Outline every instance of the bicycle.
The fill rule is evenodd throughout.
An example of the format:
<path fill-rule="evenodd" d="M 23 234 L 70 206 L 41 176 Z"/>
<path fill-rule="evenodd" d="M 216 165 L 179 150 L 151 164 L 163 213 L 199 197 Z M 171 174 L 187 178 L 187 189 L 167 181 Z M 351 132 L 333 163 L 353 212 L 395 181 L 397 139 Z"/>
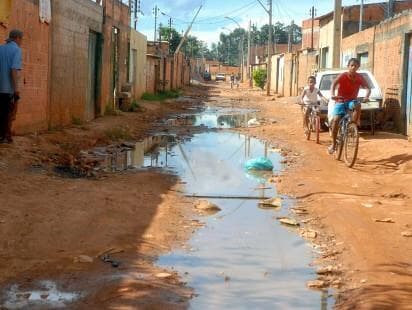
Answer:
<path fill-rule="evenodd" d="M 344 158 L 344 162 L 349 168 L 353 167 L 356 161 L 358 152 L 359 144 L 359 131 L 356 123 L 352 119 L 353 110 L 350 109 L 346 109 L 346 112 L 339 122 L 339 127 L 337 136 L 336 141 L 336 149 L 334 153 L 335 160 L 341 160 L 343 152 Z M 337 102 L 342 102 L 343 98 L 339 97 L 332 97 Z"/>
<path fill-rule="evenodd" d="M 312 103 L 308 104 L 298 103 L 303 106 L 302 107 L 305 119 L 303 125 L 305 133 L 306 139 L 310 141 L 311 134 L 313 131 L 316 135 L 316 143 L 318 144 L 320 143 L 319 138 L 321 126 L 320 111 L 320 101 L 315 102 L 317 103 Z M 309 115 L 306 120 L 306 110 L 304 109 L 310 109 L 310 111 Z"/>

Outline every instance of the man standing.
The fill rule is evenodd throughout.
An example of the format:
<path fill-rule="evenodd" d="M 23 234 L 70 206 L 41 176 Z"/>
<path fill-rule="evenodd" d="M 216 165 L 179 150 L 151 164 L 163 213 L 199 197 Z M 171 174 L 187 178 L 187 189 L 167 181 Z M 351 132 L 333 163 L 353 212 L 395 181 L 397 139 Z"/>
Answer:
<path fill-rule="evenodd" d="M 13 30 L 9 32 L 9 37 L 4 45 L 0 45 L 0 143 L 11 143 L 13 142 L 11 130 L 13 120 L 14 120 L 17 107 L 17 103 L 20 97 L 19 80 L 19 72 L 22 67 L 22 52 L 20 47 L 23 39 L 23 32 L 19 30 Z"/>

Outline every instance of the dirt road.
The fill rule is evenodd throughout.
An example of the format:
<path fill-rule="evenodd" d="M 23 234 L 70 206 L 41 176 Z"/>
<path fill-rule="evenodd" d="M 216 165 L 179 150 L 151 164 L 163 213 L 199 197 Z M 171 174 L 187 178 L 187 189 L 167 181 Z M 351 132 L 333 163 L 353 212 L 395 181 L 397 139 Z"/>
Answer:
<path fill-rule="evenodd" d="M 326 149 L 330 142 L 328 133 L 322 132 L 320 146 L 313 141 L 305 141 L 301 124 L 301 113 L 293 98 L 265 98 L 260 91 L 251 91 L 245 90 L 231 91 L 225 87 L 219 95 L 238 98 L 240 106 L 259 109 L 261 118 L 275 121 L 259 127 L 244 129 L 247 133 L 269 141 L 273 144 L 284 148 L 289 168 L 278 178 L 278 187 L 284 193 L 295 197 L 298 205 L 307 208 L 310 214 L 304 217 L 309 220 L 309 226 L 322 234 L 315 242 L 325 258 L 316 262 L 325 266 L 334 265 L 343 273 L 337 279 L 342 282 L 337 303 L 339 309 L 411 309 L 412 291 L 412 238 L 406 237 L 412 230 L 412 203 L 411 199 L 412 187 L 412 145 L 404 136 L 380 132 L 373 136 L 367 132 L 361 133 L 359 159 L 354 169 L 349 169 L 342 163 L 334 160 L 327 154 Z M 377 222 L 377 220 L 392 219 L 391 223 Z"/>
<path fill-rule="evenodd" d="M 316 264 L 320 266 L 335 266 L 339 273 L 333 277 L 339 287 L 338 307 L 344 309 L 409 309 L 412 298 L 412 239 L 401 235 L 412 231 L 411 191 L 412 185 L 412 146 L 403 136 L 378 132 L 375 137 L 363 132 L 360 144 L 359 160 L 354 169 L 349 169 L 326 154 L 329 136 L 322 132 L 321 145 L 303 139 L 300 111 L 291 98 L 265 97 L 260 91 L 243 88 L 230 90 L 229 85 L 209 83 L 206 87 L 198 86 L 186 91 L 194 99 L 171 103 L 143 103 L 144 111 L 101 118 L 89 124 L 81 124 L 69 129 L 42 134 L 17 137 L 14 146 L 0 146 L 0 231 L 2 246 L 0 261 L 2 305 L 7 305 L 7 297 L 18 285 L 18 301 L 24 305 L 24 292 L 42 288 L 38 280 L 51 279 L 62 292 L 83 292 L 71 304 L 73 309 L 185 309 L 193 292 L 180 282 L 178 275 L 169 270 L 166 278 L 158 274 L 163 271 L 153 266 L 156 256 L 176 246 L 181 246 L 198 224 L 192 221 L 192 202 L 179 196 L 180 183 L 176 177 L 151 171 L 112 173 L 77 179 L 63 178 L 52 170 L 57 165 L 91 169 L 78 161 L 79 152 L 95 146 L 142 138 L 150 131 L 173 131 L 189 133 L 192 129 L 153 124 L 169 113 L 180 113 L 201 105 L 206 100 L 208 105 L 257 108 L 264 125 L 239 130 L 269 141 L 273 146 L 282 147 L 288 169 L 274 179 L 282 193 L 295 197 L 296 203 L 310 212 L 299 219 L 319 234 L 314 241 L 320 254 Z M 121 265 L 117 268 L 101 261 L 101 254 L 108 251 Z M 390 218 L 392 223 L 374 221 Z M 90 258 L 94 262 L 78 262 Z"/>

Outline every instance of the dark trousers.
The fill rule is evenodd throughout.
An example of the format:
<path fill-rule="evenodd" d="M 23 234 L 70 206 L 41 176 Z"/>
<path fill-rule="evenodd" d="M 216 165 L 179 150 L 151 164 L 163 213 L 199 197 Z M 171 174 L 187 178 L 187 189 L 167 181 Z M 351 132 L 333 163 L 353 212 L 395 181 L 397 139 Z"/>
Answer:
<path fill-rule="evenodd" d="M 11 129 L 12 125 L 12 122 L 14 119 L 15 102 L 13 96 L 14 95 L 8 94 L 0 93 L 0 139 L 11 139 L 12 135 Z"/>

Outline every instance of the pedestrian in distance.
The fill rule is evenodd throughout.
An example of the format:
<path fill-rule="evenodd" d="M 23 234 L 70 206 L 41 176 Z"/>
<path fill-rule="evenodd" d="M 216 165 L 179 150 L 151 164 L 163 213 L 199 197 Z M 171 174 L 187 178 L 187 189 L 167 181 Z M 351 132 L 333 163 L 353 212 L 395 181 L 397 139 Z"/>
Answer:
<path fill-rule="evenodd" d="M 235 78 L 236 88 L 239 88 L 240 80 L 240 76 L 238 75 L 237 74 Z"/>
<path fill-rule="evenodd" d="M 17 104 L 20 97 L 19 76 L 19 72 L 22 68 L 22 52 L 20 47 L 23 39 L 23 32 L 16 29 L 10 31 L 9 36 L 5 44 L 0 45 L 0 143 L 13 143 L 12 134 L 12 123 L 15 118 L 17 110 Z"/>
<path fill-rule="evenodd" d="M 233 73 L 230 75 L 230 85 L 232 89 L 235 81 L 235 77 Z"/>
<path fill-rule="evenodd" d="M 348 62 L 348 71 L 341 74 L 334 80 L 331 86 L 331 96 L 334 97 L 336 88 L 337 90 L 337 94 L 336 98 L 340 101 L 336 101 L 333 108 L 331 124 L 332 132 L 332 143 L 328 149 L 328 154 L 333 154 L 336 149 L 336 140 L 339 128 L 340 119 L 346 114 L 346 110 L 354 110 L 352 121 L 359 126 L 360 125 L 361 107 L 361 103 L 357 100 L 359 90 L 361 87 L 367 90 L 365 98 L 362 99 L 368 102 L 371 90 L 368 84 L 361 74 L 356 73 L 360 66 L 360 61 L 356 58 L 351 58 Z"/>

